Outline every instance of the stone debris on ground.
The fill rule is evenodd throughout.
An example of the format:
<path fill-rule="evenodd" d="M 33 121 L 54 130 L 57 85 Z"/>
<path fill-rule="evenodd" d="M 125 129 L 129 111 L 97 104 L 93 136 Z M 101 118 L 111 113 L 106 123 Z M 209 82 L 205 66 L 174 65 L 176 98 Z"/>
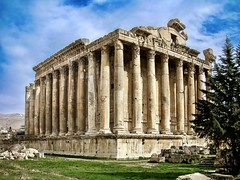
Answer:
<path fill-rule="evenodd" d="M 209 154 L 209 150 L 205 147 L 193 145 L 191 146 L 181 146 L 179 147 L 173 146 L 169 149 L 162 149 L 160 154 L 153 153 L 151 157 L 149 162 L 157 163 L 158 162 L 163 162 L 182 163 L 190 163 L 199 162 L 202 156 Z"/>
<path fill-rule="evenodd" d="M 210 180 L 212 179 L 203 174 L 197 172 L 197 173 L 190 174 L 184 175 L 179 176 L 176 180 Z"/>
<path fill-rule="evenodd" d="M 32 158 L 30 159 L 37 158 L 44 158 L 44 152 L 38 151 L 37 149 L 31 148 L 27 148 L 23 145 L 17 144 L 12 146 L 6 150 L 4 152 L 0 153 L 0 160 L 12 160 L 16 159 L 20 160 L 27 159 Z"/>

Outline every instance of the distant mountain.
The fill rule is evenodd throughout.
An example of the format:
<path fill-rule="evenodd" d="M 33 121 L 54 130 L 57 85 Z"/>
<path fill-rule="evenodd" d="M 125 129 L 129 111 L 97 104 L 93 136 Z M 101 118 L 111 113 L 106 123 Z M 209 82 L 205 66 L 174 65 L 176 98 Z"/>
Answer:
<path fill-rule="evenodd" d="M 0 128 L 2 127 L 6 128 L 4 127 L 11 127 L 13 129 L 19 129 L 23 124 L 24 126 L 25 116 L 24 114 L 14 113 L 16 114 L 0 114 Z"/>

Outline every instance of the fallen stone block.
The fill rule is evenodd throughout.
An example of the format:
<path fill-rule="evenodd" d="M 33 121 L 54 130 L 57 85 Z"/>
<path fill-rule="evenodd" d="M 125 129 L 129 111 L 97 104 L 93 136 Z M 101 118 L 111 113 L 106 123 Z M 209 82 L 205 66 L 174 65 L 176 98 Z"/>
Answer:
<path fill-rule="evenodd" d="M 189 174 L 180 176 L 175 180 L 210 180 L 212 179 L 208 177 L 203 174 L 199 173 L 195 173 L 193 174 Z"/>

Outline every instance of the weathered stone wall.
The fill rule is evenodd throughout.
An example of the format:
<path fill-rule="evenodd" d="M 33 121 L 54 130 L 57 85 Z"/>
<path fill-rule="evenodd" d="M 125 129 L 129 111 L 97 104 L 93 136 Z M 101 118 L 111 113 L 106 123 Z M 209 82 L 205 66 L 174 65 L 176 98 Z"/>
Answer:
<path fill-rule="evenodd" d="M 21 142 L 25 144 L 26 147 L 32 147 L 41 151 L 48 154 L 72 155 L 88 157 L 108 158 L 117 159 L 137 159 L 140 157 L 150 157 L 154 153 L 160 154 L 162 149 L 168 149 L 173 146 L 183 146 L 184 140 L 181 135 L 163 136 L 155 136 L 147 135 L 149 136 L 137 135 L 124 135 L 120 136 L 106 135 L 100 136 L 74 136 L 53 138 L 49 137 L 48 138 L 22 139 Z M 196 139 L 188 136 L 189 141 L 190 141 L 196 145 L 203 145 L 204 141 L 201 139 Z"/>

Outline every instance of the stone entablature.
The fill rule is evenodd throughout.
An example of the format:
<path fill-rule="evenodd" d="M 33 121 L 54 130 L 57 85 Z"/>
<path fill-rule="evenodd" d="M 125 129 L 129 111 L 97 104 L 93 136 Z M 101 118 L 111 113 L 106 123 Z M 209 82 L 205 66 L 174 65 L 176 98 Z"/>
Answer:
<path fill-rule="evenodd" d="M 187 36 L 183 30 L 185 26 L 175 19 L 170 22 L 168 27 L 161 28 L 140 26 L 128 31 L 118 29 L 91 43 L 86 39 L 80 39 L 71 44 L 33 68 L 36 73 L 35 82 L 26 87 L 26 135 L 34 138 L 43 137 L 87 136 L 96 136 L 100 134 L 129 135 L 140 135 L 144 140 L 144 135 L 153 134 L 156 139 L 166 134 L 173 138 L 177 135 L 194 135 L 190 121 L 194 119 L 195 109 L 195 103 L 198 99 L 205 98 L 199 89 L 204 89 L 203 80 L 208 80 L 208 76 L 211 72 L 211 64 L 215 57 L 211 49 L 204 50 L 205 60 L 198 58 L 199 52 L 186 46 Z"/>

